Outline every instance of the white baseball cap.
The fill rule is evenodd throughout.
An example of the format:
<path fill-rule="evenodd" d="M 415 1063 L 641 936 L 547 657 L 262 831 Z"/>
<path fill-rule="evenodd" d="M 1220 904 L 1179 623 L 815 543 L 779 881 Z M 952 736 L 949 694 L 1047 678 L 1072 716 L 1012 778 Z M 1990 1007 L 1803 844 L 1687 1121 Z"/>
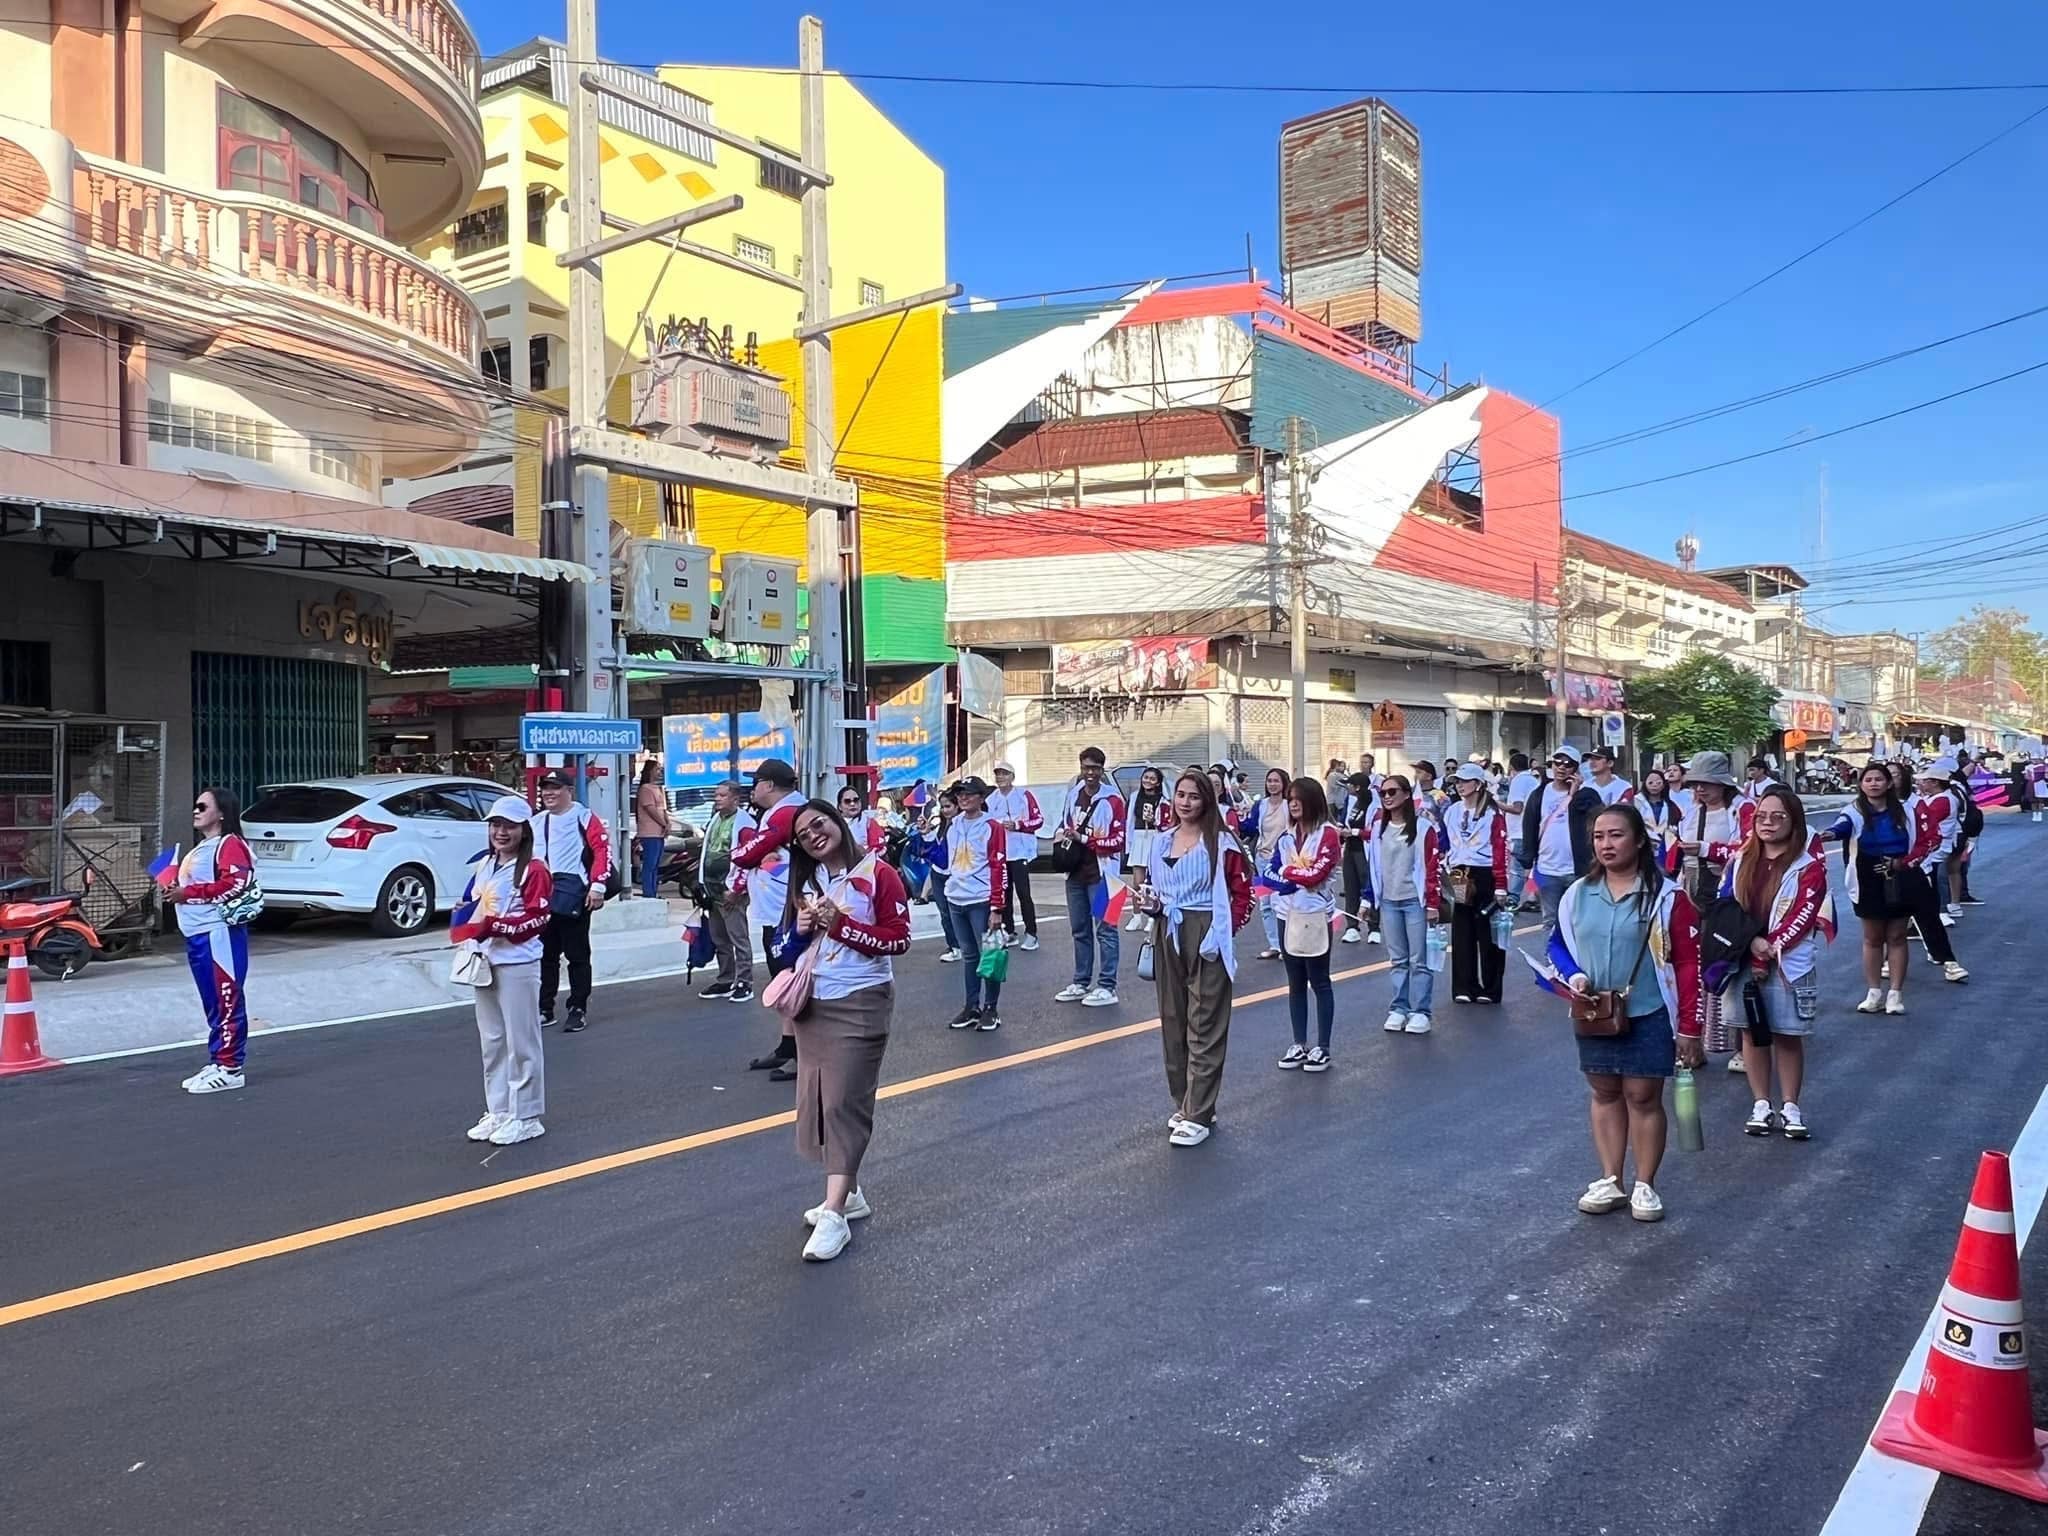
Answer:
<path fill-rule="evenodd" d="M 532 817 L 532 807 L 521 797 L 509 794 L 500 797 L 492 803 L 487 813 L 487 820 L 499 820 L 521 825 L 530 824 Z"/>
<path fill-rule="evenodd" d="M 1561 756 L 1567 758 L 1575 765 L 1582 763 L 1582 755 L 1579 749 L 1569 743 L 1565 743 L 1553 750 L 1549 755 L 1549 760 L 1554 760 Z"/>

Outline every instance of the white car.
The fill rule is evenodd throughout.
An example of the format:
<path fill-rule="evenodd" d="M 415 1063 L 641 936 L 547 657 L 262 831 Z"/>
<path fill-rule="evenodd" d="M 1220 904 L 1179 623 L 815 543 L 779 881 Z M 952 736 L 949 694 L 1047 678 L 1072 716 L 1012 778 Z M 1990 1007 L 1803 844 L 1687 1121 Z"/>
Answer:
<path fill-rule="evenodd" d="M 378 934 L 394 938 L 420 933 L 435 913 L 450 910 L 469 879 L 471 861 L 486 847 L 485 817 L 491 803 L 509 791 L 488 780 L 440 775 L 372 775 L 266 786 L 242 816 L 243 832 L 253 852 L 268 912 L 365 914 Z"/>

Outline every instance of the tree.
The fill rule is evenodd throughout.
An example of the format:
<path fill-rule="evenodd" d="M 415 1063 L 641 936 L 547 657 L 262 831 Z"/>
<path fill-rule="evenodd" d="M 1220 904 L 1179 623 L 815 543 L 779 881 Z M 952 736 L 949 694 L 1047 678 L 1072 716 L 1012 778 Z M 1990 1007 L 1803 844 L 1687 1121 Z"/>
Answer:
<path fill-rule="evenodd" d="M 1647 739 L 1653 747 L 1687 756 L 1704 749 L 1726 750 L 1738 758 L 1776 729 L 1770 712 L 1780 692 L 1760 676 L 1718 655 L 1699 655 L 1629 682 L 1627 694 L 1631 711 L 1654 719 Z"/>
<path fill-rule="evenodd" d="M 2030 628 L 2030 616 L 2019 610 L 1977 604 L 1963 618 L 1930 636 L 1923 647 L 1923 679 L 1932 681 L 1992 677 L 2003 662 L 2009 674 L 2024 682 L 2039 681 L 2048 662 L 2048 640 Z M 1931 666 L 1934 676 L 1926 677 Z"/>

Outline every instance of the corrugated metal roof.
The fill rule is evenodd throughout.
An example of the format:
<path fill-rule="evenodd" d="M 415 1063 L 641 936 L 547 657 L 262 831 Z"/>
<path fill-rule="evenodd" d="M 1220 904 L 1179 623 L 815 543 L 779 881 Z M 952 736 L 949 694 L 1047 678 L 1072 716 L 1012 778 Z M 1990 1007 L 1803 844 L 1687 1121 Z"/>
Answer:
<path fill-rule="evenodd" d="M 1179 409 L 1080 417 L 1043 423 L 975 468 L 979 476 L 1036 472 L 1084 467 L 1150 464 L 1185 457 L 1235 455 L 1243 447 L 1242 419 L 1227 411 L 1202 408 Z"/>
<path fill-rule="evenodd" d="M 1286 452 L 1289 417 L 1299 417 L 1303 424 L 1303 448 L 1311 449 L 1419 411 L 1427 403 L 1397 386 L 1261 330 L 1254 335 L 1251 442 L 1275 452 Z"/>
<path fill-rule="evenodd" d="M 1687 572 L 1678 566 L 1568 528 L 1565 534 L 1565 550 L 1567 557 L 1629 574 L 1646 581 L 1688 592 L 1713 602 L 1744 611 L 1752 611 L 1752 605 L 1742 592 L 1701 572 Z"/>
<path fill-rule="evenodd" d="M 1083 322 L 1120 306 L 1120 300 L 1102 304 L 1066 304 L 1027 306 L 1005 309 L 973 309 L 948 311 L 943 336 L 945 377 L 950 378 L 1059 326 Z"/>
<path fill-rule="evenodd" d="M 471 523 L 511 517 L 515 515 L 515 496 L 513 485 L 492 483 L 460 486 L 429 494 L 410 503 L 407 511 L 457 522 Z"/>
<path fill-rule="evenodd" d="M 866 661 L 871 665 L 914 663 L 942 664 L 954 659 L 945 635 L 946 583 L 940 579 L 920 579 L 884 574 L 863 576 L 862 596 Z"/>
<path fill-rule="evenodd" d="M 572 76 L 565 45 L 548 39 L 535 39 L 492 59 L 482 70 L 479 96 L 518 85 L 541 91 L 566 107 L 571 101 Z M 598 96 L 600 122 L 708 165 L 717 164 L 717 142 L 645 107 L 607 95 Z M 637 95 L 661 111 L 708 123 L 715 123 L 711 102 L 668 85 L 648 72 L 600 60 L 590 70 L 609 84 Z"/>
<path fill-rule="evenodd" d="M 554 580 L 587 584 L 596 578 L 590 568 L 574 562 L 498 552 L 386 540 L 409 551 L 422 567 L 434 569 L 456 569 L 531 576 L 539 580 Z"/>

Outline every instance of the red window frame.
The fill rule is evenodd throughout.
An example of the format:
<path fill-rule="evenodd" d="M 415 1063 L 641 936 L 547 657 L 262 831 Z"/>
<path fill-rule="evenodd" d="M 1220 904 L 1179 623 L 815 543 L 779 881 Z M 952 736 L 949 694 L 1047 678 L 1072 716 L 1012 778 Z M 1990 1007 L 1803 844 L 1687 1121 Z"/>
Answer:
<path fill-rule="evenodd" d="M 247 147 L 283 154 L 289 190 L 280 200 L 317 211 L 377 237 L 384 235 L 384 215 L 372 203 L 352 192 L 345 179 L 312 162 L 303 160 L 287 126 L 284 139 L 264 138 L 217 122 L 217 184 L 224 190 L 234 190 L 230 167 L 234 153 Z M 336 197 L 338 212 L 306 202 L 299 194 L 302 179 L 312 179 L 324 185 Z M 358 208 L 373 221 L 368 230 L 350 215 Z M 272 234 L 266 226 L 264 241 L 267 250 L 272 243 Z M 266 189 L 257 189 L 257 195 L 280 196 Z"/>

